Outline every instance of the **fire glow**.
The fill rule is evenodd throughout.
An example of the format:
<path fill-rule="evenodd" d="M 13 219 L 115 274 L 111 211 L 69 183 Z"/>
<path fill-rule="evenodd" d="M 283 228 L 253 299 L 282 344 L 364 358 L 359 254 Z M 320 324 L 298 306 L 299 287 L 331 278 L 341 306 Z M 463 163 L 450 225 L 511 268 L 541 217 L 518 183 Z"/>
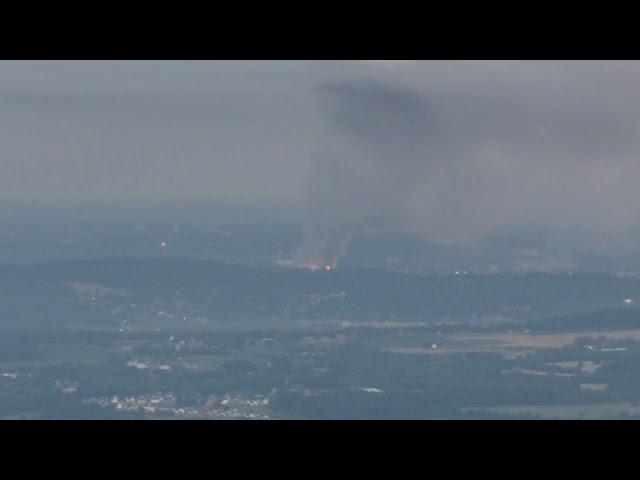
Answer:
<path fill-rule="evenodd" d="M 328 264 L 324 265 L 319 264 L 315 263 L 309 263 L 302 267 L 313 272 L 320 270 L 328 271 L 332 271 L 334 268 L 333 266 Z"/>

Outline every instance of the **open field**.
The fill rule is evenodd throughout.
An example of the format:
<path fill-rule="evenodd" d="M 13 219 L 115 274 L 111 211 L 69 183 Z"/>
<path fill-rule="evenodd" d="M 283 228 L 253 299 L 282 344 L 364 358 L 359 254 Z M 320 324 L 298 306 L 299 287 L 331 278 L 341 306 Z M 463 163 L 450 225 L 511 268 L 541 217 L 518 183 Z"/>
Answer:
<path fill-rule="evenodd" d="M 521 355 L 538 349 L 559 348 L 573 344 L 577 338 L 586 337 L 604 337 L 608 340 L 622 340 L 627 339 L 640 340 L 640 330 L 613 330 L 611 331 L 588 331 L 547 334 L 506 333 L 468 334 L 459 334 L 437 337 L 431 336 L 423 338 L 422 342 L 408 339 L 399 339 L 396 346 L 387 346 L 384 350 L 395 353 L 418 355 L 438 355 L 473 352 L 498 353 L 508 356 Z M 410 345 L 411 343 L 422 343 L 423 345 Z M 435 343 L 424 345 L 427 341 L 427 340 Z"/>
<path fill-rule="evenodd" d="M 44 345 L 40 349 L 42 356 L 39 358 L 31 359 L 9 360 L 0 362 L 0 369 L 10 371 L 14 369 L 32 369 L 44 367 L 57 366 L 64 364 L 74 365 L 78 365 L 86 367 L 104 364 L 114 353 L 113 349 L 106 347 L 84 343 L 53 343 Z"/>
<path fill-rule="evenodd" d="M 631 339 L 636 340 L 640 340 L 640 329 L 635 330 L 597 331 L 576 332 L 535 335 L 524 333 L 504 333 L 472 335 L 458 335 L 453 337 L 458 341 L 481 342 L 499 347 L 534 349 L 539 348 L 560 348 L 566 345 L 572 344 L 577 338 L 590 336 L 597 337 L 603 336 L 611 340 Z"/>

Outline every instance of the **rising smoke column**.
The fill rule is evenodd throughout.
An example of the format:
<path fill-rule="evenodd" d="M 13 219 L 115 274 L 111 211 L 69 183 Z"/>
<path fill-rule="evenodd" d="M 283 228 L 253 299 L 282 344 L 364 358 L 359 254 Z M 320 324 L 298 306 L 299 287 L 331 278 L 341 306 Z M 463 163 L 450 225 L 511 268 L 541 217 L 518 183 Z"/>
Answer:
<path fill-rule="evenodd" d="M 319 89 L 327 127 L 331 133 L 331 142 L 320 143 L 313 156 L 306 186 L 306 218 L 303 242 L 292 258 L 294 265 L 307 268 L 333 267 L 345 252 L 354 233 L 373 222 L 397 215 L 407 197 L 424 179 L 430 159 L 437 156 L 440 148 L 440 128 L 427 101 L 415 92 L 386 85 L 367 83 L 363 84 L 330 84 Z"/>

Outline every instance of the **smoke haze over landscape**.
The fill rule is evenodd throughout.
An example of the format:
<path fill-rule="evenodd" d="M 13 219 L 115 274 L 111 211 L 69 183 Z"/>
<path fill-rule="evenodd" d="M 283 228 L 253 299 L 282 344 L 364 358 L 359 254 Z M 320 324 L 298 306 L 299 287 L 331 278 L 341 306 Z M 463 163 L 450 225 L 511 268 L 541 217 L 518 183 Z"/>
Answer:
<path fill-rule="evenodd" d="M 289 419 L 640 419 L 640 188 L 640 62 L 603 61 L 0 61 L 0 419 Z"/>
<path fill-rule="evenodd" d="M 639 164 L 640 89 L 636 80 L 640 70 L 637 62 L 432 61 L 322 62 L 85 62 L 2 62 L 0 86 L 3 175 L 0 184 L 4 199 L 67 199 L 84 201 L 207 199 L 275 200 L 303 206 L 307 240 L 297 255 L 335 258 L 356 229 L 371 223 L 401 225 L 442 243 L 474 242 L 501 228 L 534 226 L 583 232 L 608 248 L 626 248 L 636 244 Z"/>

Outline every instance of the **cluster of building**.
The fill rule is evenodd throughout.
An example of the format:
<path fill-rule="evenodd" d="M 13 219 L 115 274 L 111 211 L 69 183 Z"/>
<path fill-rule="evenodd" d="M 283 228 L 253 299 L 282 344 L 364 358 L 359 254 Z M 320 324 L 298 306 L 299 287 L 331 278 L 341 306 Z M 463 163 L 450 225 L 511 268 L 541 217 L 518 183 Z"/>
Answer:
<path fill-rule="evenodd" d="M 203 406 L 179 406 L 174 393 L 157 393 L 151 394 L 132 396 L 90 397 L 83 400 L 84 403 L 94 404 L 104 408 L 110 408 L 124 412 L 138 412 L 160 417 L 196 418 L 201 419 L 240 419 L 267 420 L 271 418 L 265 410 L 269 403 L 269 397 L 259 395 L 253 398 L 247 398 L 240 395 L 209 396 Z"/>
<path fill-rule="evenodd" d="M 133 359 L 126 363 L 127 366 L 141 370 L 164 370 L 166 371 L 171 370 L 171 366 L 166 364 L 155 364 L 149 361 L 142 361 Z"/>
<path fill-rule="evenodd" d="M 167 412 L 173 411 L 176 407 L 177 403 L 175 396 L 171 393 L 162 394 L 152 394 L 133 396 L 120 396 L 116 395 L 109 397 L 92 397 L 83 399 L 83 403 L 94 404 L 106 408 L 110 407 L 121 411 L 136 412 L 141 411 L 146 413 Z"/>

